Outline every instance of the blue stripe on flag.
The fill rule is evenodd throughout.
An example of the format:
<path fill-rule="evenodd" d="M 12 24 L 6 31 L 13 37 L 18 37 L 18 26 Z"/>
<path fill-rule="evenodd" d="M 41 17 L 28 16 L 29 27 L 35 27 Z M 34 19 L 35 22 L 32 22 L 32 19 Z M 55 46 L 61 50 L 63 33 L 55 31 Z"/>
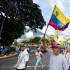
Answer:
<path fill-rule="evenodd" d="M 51 18 L 52 21 L 56 24 L 58 28 L 62 28 L 64 25 L 61 21 L 60 22 L 54 14 L 53 14 Z"/>

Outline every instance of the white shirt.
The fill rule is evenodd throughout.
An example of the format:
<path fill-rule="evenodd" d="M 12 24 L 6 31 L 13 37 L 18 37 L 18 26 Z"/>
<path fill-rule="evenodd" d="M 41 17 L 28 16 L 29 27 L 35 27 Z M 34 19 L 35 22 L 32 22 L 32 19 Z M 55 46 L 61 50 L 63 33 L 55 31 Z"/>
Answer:
<path fill-rule="evenodd" d="M 25 49 L 25 50 L 20 52 L 17 63 L 17 69 L 24 69 L 27 61 L 29 61 L 29 52 L 28 54 L 27 49 Z"/>
<path fill-rule="evenodd" d="M 57 56 L 52 53 L 54 52 L 51 52 L 50 57 L 49 70 L 67 70 L 67 63 L 65 58 L 64 55 L 61 54 L 57 55 Z"/>
<path fill-rule="evenodd" d="M 66 55 L 66 56 L 68 67 L 70 66 L 70 53 L 69 51 Z"/>
<path fill-rule="evenodd" d="M 41 59 L 43 55 L 42 52 L 38 51 L 40 52 L 36 52 L 35 54 L 37 59 Z"/>

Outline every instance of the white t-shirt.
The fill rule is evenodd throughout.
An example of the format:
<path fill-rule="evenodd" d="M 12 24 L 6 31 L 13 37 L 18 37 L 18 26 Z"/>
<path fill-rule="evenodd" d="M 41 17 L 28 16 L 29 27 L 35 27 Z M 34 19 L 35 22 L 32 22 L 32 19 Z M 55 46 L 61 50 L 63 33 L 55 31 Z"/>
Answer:
<path fill-rule="evenodd" d="M 50 53 L 50 59 L 49 66 L 49 70 L 67 70 L 67 62 L 64 56 L 65 55 L 60 54 L 56 56 L 57 55 L 52 54 L 54 53 L 49 51 Z"/>
<path fill-rule="evenodd" d="M 22 52 L 20 52 L 17 63 L 17 69 L 24 69 L 25 68 L 26 62 L 30 61 L 29 60 L 29 54 L 26 49 Z"/>
<path fill-rule="evenodd" d="M 42 52 L 36 52 L 35 54 L 37 59 L 41 59 L 43 55 Z"/>

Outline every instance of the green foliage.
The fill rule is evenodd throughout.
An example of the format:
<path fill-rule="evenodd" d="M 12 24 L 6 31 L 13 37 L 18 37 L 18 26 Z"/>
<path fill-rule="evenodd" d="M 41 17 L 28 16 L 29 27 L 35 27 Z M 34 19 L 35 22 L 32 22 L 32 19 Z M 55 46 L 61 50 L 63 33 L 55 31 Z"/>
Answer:
<path fill-rule="evenodd" d="M 19 37 L 20 37 L 20 36 L 23 32 L 24 34 L 25 26 L 29 26 L 31 29 L 36 31 L 36 28 L 38 28 L 42 29 L 45 24 L 45 22 L 41 13 L 41 10 L 40 10 L 38 5 L 33 3 L 33 1 L 31 0 L 0 0 L 0 29 L 2 24 L 3 24 L 4 21 L 4 24 L 1 36 L 2 38 L 1 42 L 4 46 L 4 43 L 6 45 L 10 45 L 13 41 L 15 39 Z M 2 16 L 1 12 L 2 12 L 6 15 L 4 16 Z M 5 22 L 4 20 L 5 18 Z"/>
<path fill-rule="evenodd" d="M 48 40 L 52 42 L 54 41 L 54 38 L 50 36 L 48 36 Z"/>
<path fill-rule="evenodd" d="M 31 39 L 28 41 L 24 41 L 21 43 L 28 44 L 40 44 L 40 37 L 36 37 L 32 39 Z"/>
<path fill-rule="evenodd" d="M 40 44 L 40 37 L 36 37 L 32 39 L 31 42 L 34 44 Z"/>
<path fill-rule="evenodd" d="M 28 44 L 41 44 L 41 38 L 40 37 L 36 37 L 32 39 L 31 39 L 28 41 L 24 41 L 21 43 Z M 50 43 L 48 39 L 44 39 L 44 41 L 47 45 L 48 44 Z M 42 39 L 42 41 L 43 41 L 43 40 Z"/>

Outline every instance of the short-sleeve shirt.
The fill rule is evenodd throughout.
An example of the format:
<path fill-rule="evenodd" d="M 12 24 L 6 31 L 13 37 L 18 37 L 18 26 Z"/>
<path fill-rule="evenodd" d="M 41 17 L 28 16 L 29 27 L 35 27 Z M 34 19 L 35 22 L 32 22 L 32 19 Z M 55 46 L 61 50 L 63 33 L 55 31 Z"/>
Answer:
<path fill-rule="evenodd" d="M 26 64 L 27 61 L 28 63 L 29 59 L 29 53 L 26 51 L 22 52 L 21 52 L 19 56 L 19 60 L 21 60 L 21 61 L 18 66 L 17 69 L 24 69 Z"/>
<path fill-rule="evenodd" d="M 36 52 L 35 54 L 37 59 L 41 59 L 43 55 L 42 52 Z"/>

